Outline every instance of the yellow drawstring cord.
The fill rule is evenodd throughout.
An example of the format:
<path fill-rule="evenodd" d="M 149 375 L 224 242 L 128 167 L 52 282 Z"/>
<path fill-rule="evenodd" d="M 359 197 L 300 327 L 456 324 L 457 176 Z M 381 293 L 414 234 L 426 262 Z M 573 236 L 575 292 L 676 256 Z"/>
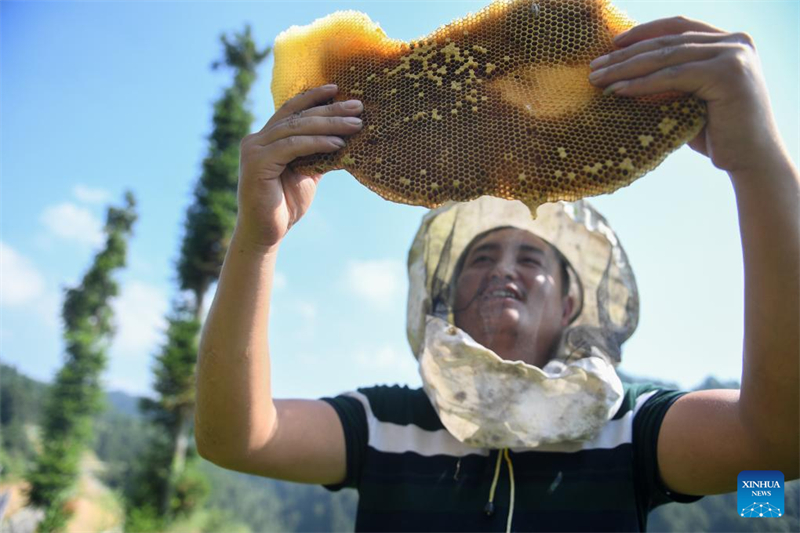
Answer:
<path fill-rule="evenodd" d="M 490 490 L 489 500 L 486 505 L 484 509 L 485 513 L 490 517 L 494 512 L 494 506 L 493 501 L 499 475 L 501 460 L 501 454 L 499 449 L 498 451 L 496 465 L 493 481 Z"/>
<path fill-rule="evenodd" d="M 510 484 L 510 505 L 507 523 L 506 533 L 510 533 L 514 509 L 515 493 L 515 485 L 514 480 L 512 463 L 507 448 L 504 451 L 504 456 L 508 465 L 509 470 Z"/>
<path fill-rule="evenodd" d="M 513 474 L 513 466 L 507 449 L 502 449 L 503 455 L 508 465 L 510 481 L 510 494 L 509 511 L 507 521 L 506 533 L 510 533 L 513 516 L 515 495 L 515 486 Z M 493 481 L 490 490 L 489 500 L 484 509 L 487 515 L 491 516 L 494 511 L 494 506 L 493 501 L 499 476 L 501 460 L 501 453 L 498 451 L 496 466 Z"/>

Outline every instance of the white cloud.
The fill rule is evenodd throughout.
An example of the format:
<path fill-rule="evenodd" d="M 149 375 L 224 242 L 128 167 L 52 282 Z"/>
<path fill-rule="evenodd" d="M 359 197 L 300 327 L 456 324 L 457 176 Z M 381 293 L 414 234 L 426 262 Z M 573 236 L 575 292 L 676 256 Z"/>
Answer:
<path fill-rule="evenodd" d="M 78 183 L 73 189 L 73 195 L 81 202 L 92 204 L 102 204 L 108 202 L 111 196 L 109 192 L 103 189 L 92 188 Z"/>
<path fill-rule="evenodd" d="M 163 333 L 166 328 L 166 322 L 164 317 L 168 309 L 168 299 L 163 291 L 156 287 L 141 281 L 133 280 L 125 283 L 122 288 L 121 294 L 112 302 L 117 328 L 116 334 L 113 340 L 112 349 L 113 356 L 131 360 L 140 361 L 145 366 L 149 365 L 152 356 L 163 339 Z"/>
<path fill-rule="evenodd" d="M 102 222 L 88 210 L 69 202 L 65 202 L 60 204 L 47 207 L 43 212 L 40 218 L 41 221 L 51 234 L 64 239 L 90 245 L 97 245 L 102 244 L 103 240 Z"/>
<path fill-rule="evenodd" d="M 31 260 L 22 255 L 4 243 L 0 242 L 0 306 L 18 306 L 30 304 L 43 295 L 45 288 L 45 282 L 43 277 Z"/>
<path fill-rule="evenodd" d="M 345 284 L 347 289 L 376 306 L 383 308 L 390 308 L 393 300 L 402 296 L 401 292 L 404 286 L 405 270 L 401 262 L 394 260 L 368 260 L 364 261 L 350 261 L 347 266 L 345 274 Z"/>

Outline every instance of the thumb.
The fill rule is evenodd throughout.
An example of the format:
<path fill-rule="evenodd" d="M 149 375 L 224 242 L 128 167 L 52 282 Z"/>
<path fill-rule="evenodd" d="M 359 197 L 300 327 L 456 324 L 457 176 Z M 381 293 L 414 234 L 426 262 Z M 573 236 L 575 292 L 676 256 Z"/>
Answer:
<path fill-rule="evenodd" d="M 295 221 L 302 217 L 309 207 L 312 202 L 316 192 L 317 186 L 322 177 L 322 174 L 314 174 L 309 176 L 294 172 L 290 172 L 283 179 L 284 194 L 288 205 L 293 215 L 292 217 Z"/>
<path fill-rule="evenodd" d="M 706 140 L 706 126 L 704 126 L 702 130 L 688 143 L 691 149 L 707 157 L 709 156 L 708 151 Z"/>

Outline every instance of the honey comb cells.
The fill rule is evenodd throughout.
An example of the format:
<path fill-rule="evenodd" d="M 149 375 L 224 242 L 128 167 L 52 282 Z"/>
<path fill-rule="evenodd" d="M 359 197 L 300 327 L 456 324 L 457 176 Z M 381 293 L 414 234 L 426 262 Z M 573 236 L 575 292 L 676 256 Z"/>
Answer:
<path fill-rule="evenodd" d="M 339 85 L 336 100 L 359 99 L 364 103 L 363 130 L 349 139 L 346 147 L 336 153 L 299 158 L 292 165 L 299 172 L 309 174 L 344 168 L 381 197 L 395 202 L 434 207 L 449 200 L 466 201 L 485 195 L 521 200 L 533 209 L 545 202 L 576 199 L 612 192 L 634 181 L 657 166 L 670 153 L 695 136 L 705 124 L 705 105 L 693 97 L 676 93 L 634 98 L 605 94 L 588 82 L 590 60 L 614 50 L 613 37 L 635 24 L 606 0 L 517 0 L 495 2 L 416 41 L 392 40 L 362 12 L 337 12 L 304 27 L 292 27 L 276 38 L 272 90 L 276 108 L 299 92 L 330 82 Z"/>

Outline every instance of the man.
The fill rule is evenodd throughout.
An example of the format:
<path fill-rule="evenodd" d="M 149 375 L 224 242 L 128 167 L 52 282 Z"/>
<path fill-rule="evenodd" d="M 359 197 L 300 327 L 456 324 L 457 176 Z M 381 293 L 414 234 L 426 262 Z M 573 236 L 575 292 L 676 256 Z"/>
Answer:
<path fill-rule="evenodd" d="M 745 267 L 745 330 L 742 390 L 713 390 L 684 394 L 659 392 L 648 398 L 648 421 L 639 415 L 629 428 L 651 443 L 641 447 L 629 470 L 634 478 L 635 522 L 627 515 L 615 517 L 609 506 L 598 528 L 644 529 L 647 508 L 671 498 L 678 500 L 735 490 L 736 477 L 741 470 L 781 470 L 787 480 L 798 478 L 798 356 L 800 224 L 800 178 L 784 149 L 772 117 L 766 89 L 752 41 L 744 34 L 723 32 L 704 23 L 679 17 L 639 25 L 616 38 L 618 50 L 593 62 L 591 82 L 621 96 L 635 96 L 675 90 L 694 94 L 708 103 L 708 125 L 689 145 L 729 174 L 736 194 Z M 286 103 L 259 132 L 243 139 L 239 189 L 239 218 L 202 339 L 198 363 L 196 438 L 200 454 L 223 467 L 291 481 L 325 484 L 358 483 L 358 450 L 376 450 L 368 444 L 352 444 L 364 425 L 381 421 L 369 400 L 359 420 L 345 420 L 360 409 L 347 399 L 325 401 L 275 400 L 271 396 L 267 328 L 271 287 L 277 249 L 288 231 L 308 210 L 321 176 L 300 176 L 286 166 L 298 156 L 336 151 L 345 145 L 342 137 L 358 132 L 359 101 L 320 106 L 337 92 L 334 86 L 309 90 Z M 465 527 L 454 510 L 494 501 L 498 490 L 507 490 L 490 519 L 488 524 L 471 521 L 469 529 L 554 527 L 535 523 L 536 512 L 514 515 L 514 477 L 536 476 L 539 454 L 496 449 L 486 456 L 465 453 L 455 438 L 445 443 L 461 460 L 416 486 L 416 500 L 399 498 L 401 505 L 392 508 L 393 486 L 380 484 L 380 495 L 361 487 L 361 507 L 369 506 L 357 528 L 409 529 L 410 523 L 398 522 L 405 512 L 427 513 L 432 521 L 415 525 L 421 529 L 456 529 Z M 494 346 L 499 355 L 541 363 L 551 340 L 537 341 L 537 349 L 524 354 L 503 348 L 507 335 L 516 336 L 526 311 L 506 301 L 502 321 L 494 324 L 494 341 L 470 329 L 468 311 L 459 320 L 468 333 Z M 446 486 L 453 499 L 444 501 L 436 490 L 441 477 L 457 482 L 470 461 L 475 472 L 488 465 L 488 476 L 468 477 L 463 486 L 479 488 L 465 492 Z M 404 394 L 406 405 L 431 412 L 425 396 Z M 608 484 L 599 492 L 588 491 L 576 505 L 585 512 L 589 500 L 608 496 Z M 390 476 L 402 475 L 413 455 L 399 453 Z M 627 389 L 620 409 L 632 411 L 641 392 Z M 571 480 L 557 475 L 549 482 L 554 495 Z M 413 433 L 419 438 L 445 438 L 437 429 Z M 508 484 L 498 482 L 502 456 L 507 466 Z M 546 274 L 558 285 L 558 267 L 550 264 Z M 388 431 L 409 426 L 395 423 L 379 427 Z M 580 522 L 562 522 L 560 527 L 580 529 Z M 563 516 L 581 515 L 562 507 Z M 549 465 L 565 455 L 553 453 Z M 391 432 L 379 436 L 391 444 Z"/>

